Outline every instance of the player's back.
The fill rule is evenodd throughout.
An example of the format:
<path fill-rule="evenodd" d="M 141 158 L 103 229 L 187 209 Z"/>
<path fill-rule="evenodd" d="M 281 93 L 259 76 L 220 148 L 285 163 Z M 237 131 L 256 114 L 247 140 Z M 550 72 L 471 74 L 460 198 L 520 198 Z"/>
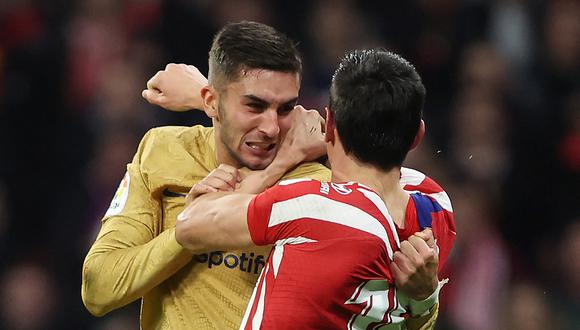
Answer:
<path fill-rule="evenodd" d="M 398 240 L 394 225 L 385 205 L 377 194 L 370 189 L 356 183 L 328 183 L 315 180 L 295 183 L 283 183 L 256 197 L 251 204 L 248 213 L 248 223 L 253 240 L 258 244 L 274 244 L 269 260 L 261 275 L 242 326 L 248 328 L 328 328 L 365 327 L 371 324 L 401 322 L 400 311 L 396 311 L 395 291 L 388 266 L 398 245 Z"/>

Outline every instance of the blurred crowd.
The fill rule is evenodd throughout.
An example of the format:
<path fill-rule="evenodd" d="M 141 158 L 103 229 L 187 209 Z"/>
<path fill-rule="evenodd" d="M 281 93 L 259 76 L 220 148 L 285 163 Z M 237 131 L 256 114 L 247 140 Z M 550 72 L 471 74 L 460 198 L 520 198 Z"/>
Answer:
<path fill-rule="evenodd" d="M 219 0 L 0 0 L 0 329 L 138 329 L 138 303 L 101 318 L 92 317 L 82 306 L 80 291 L 82 260 L 94 239 L 104 213 L 142 135 L 153 126 L 211 124 L 201 112 L 171 113 L 146 104 L 139 95 L 147 80 L 169 62 L 194 64 L 207 73 L 207 55 L 213 34 L 229 21 L 254 20 L 272 25 L 295 40 L 304 57 L 304 74 L 300 103 L 309 108 L 323 109 L 327 104 L 327 90 L 333 69 L 346 49 L 380 47 L 396 51 L 415 64 L 424 81 L 428 94 L 424 113 L 428 139 L 410 155 L 405 165 L 424 171 L 444 186 L 453 201 L 458 237 L 447 271 L 452 280 L 443 291 L 443 305 L 437 329 L 580 329 L 580 99 L 580 0 L 519 0 L 313 1 Z"/>

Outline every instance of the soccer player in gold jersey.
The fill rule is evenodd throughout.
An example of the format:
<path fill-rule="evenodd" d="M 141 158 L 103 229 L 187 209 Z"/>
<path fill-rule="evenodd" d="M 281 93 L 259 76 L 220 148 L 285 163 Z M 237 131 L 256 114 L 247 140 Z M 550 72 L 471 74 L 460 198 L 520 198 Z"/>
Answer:
<path fill-rule="evenodd" d="M 281 178 L 309 177 L 320 180 L 329 180 L 330 171 L 318 163 L 297 163 L 314 159 L 325 150 L 322 135 L 317 135 L 319 141 L 300 139 L 302 121 L 308 121 L 311 128 L 320 120 L 319 115 L 295 106 L 300 86 L 301 61 L 291 41 L 271 27 L 259 23 L 243 22 L 228 25 L 216 35 L 210 52 L 208 84 L 201 89 L 202 108 L 212 119 L 213 127 L 162 127 L 153 129 L 144 136 L 111 204 L 102 221 L 101 229 L 85 260 L 83 268 L 82 298 L 88 310 L 95 315 L 102 315 L 142 297 L 141 325 L 143 329 L 225 329 L 238 327 L 260 270 L 267 256 L 268 248 L 253 248 L 241 251 L 215 251 L 194 256 L 174 239 L 176 216 L 183 210 L 186 195 L 190 188 L 222 164 L 262 171 L 265 184 L 271 184 Z M 436 310 L 427 317 L 436 318 Z"/>

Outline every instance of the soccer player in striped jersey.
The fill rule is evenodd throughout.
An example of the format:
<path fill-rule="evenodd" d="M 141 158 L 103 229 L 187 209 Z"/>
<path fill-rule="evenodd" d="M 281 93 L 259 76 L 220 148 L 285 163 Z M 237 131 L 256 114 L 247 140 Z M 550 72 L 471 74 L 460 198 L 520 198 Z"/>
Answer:
<path fill-rule="evenodd" d="M 253 186 L 251 176 L 241 182 L 246 185 L 240 191 L 207 193 L 212 188 L 202 180 L 190 190 L 190 202 L 177 219 L 176 240 L 191 251 L 238 248 L 256 245 L 274 245 L 249 304 L 242 325 L 245 329 L 272 328 L 293 328 L 401 329 L 408 325 L 408 317 L 421 316 L 434 306 L 441 283 L 437 280 L 438 257 L 446 258 L 455 237 L 455 230 L 449 199 L 439 186 L 418 173 L 400 168 L 407 152 L 419 143 L 424 133 L 424 125 L 421 118 L 425 89 L 414 67 L 398 55 L 380 50 L 352 51 L 342 60 L 333 77 L 327 114 L 325 141 L 332 170 L 332 181 L 302 180 L 285 181 L 259 194 L 244 193 Z M 421 302 L 412 301 L 395 286 L 397 275 L 409 273 L 403 259 L 425 260 L 425 276 L 432 278 L 433 290 L 431 295 Z M 438 245 L 414 233 L 403 243 L 397 229 L 412 222 L 419 227 L 432 227 Z M 309 132 L 313 133 L 317 129 L 314 124 Z M 432 328 L 434 324 L 426 324 L 424 328 Z"/>

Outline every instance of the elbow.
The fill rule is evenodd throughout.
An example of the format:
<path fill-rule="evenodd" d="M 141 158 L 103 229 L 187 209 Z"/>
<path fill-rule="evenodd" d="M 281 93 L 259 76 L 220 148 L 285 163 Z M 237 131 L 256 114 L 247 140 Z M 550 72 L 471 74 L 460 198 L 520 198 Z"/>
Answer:
<path fill-rule="evenodd" d="M 90 262 L 86 261 L 83 268 L 83 272 L 81 290 L 81 297 L 84 305 L 89 312 L 93 315 L 99 317 L 104 315 L 113 309 L 112 302 L 107 299 L 108 294 L 103 294 L 102 290 L 103 286 L 98 281 L 99 275 L 95 271 L 95 266 L 91 267 Z"/>
<path fill-rule="evenodd" d="M 178 243 L 185 248 L 188 249 L 190 248 L 188 242 L 190 241 L 188 233 L 187 226 L 182 220 L 178 220 L 176 224 L 175 231 L 175 238 Z"/>
<path fill-rule="evenodd" d="M 105 305 L 101 304 L 90 296 L 91 295 L 87 295 L 83 294 L 82 297 L 83 303 L 86 308 L 89 312 L 91 314 L 94 316 L 99 317 L 103 316 L 111 310 L 105 307 Z"/>
<path fill-rule="evenodd" d="M 199 232 L 196 228 L 195 224 L 193 219 L 188 219 L 184 221 L 178 220 L 175 229 L 175 238 L 178 243 L 186 249 L 195 252 L 199 249 L 201 240 L 198 234 Z"/>
<path fill-rule="evenodd" d="M 208 230 L 206 216 L 212 217 L 211 215 L 205 214 L 190 214 L 187 218 L 177 221 L 175 229 L 175 238 L 178 243 L 186 249 L 194 253 L 199 253 L 208 251 L 211 247 L 209 243 L 211 242 L 211 230 Z"/>

